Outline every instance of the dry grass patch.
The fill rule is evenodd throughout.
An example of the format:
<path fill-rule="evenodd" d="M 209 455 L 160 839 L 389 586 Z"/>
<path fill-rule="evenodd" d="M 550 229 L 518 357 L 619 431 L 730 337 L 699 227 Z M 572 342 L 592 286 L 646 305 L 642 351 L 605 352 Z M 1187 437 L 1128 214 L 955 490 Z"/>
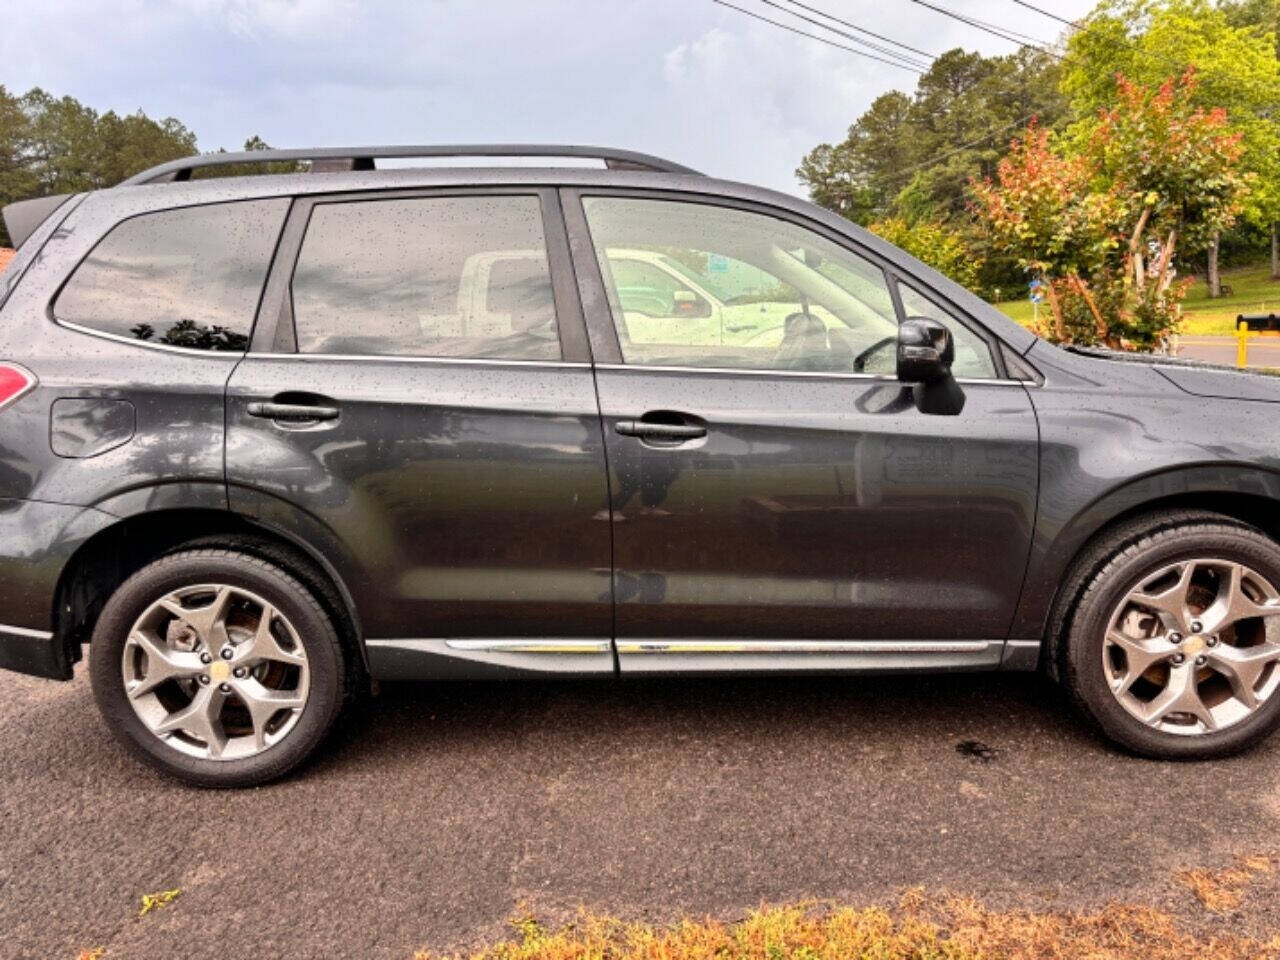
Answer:
<path fill-rule="evenodd" d="M 414 960 L 1069 960 L 1280 960 L 1280 936 L 1266 942 L 1237 935 L 1226 929 L 1208 933 L 1185 930 L 1171 915 L 1149 907 L 1112 905 L 1095 912 L 992 911 L 972 899 L 928 898 L 913 890 L 895 910 L 839 908 L 815 904 L 760 909 L 735 922 L 687 920 L 669 927 L 630 923 L 583 912 L 573 924 L 549 931 L 528 915 L 513 921 L 519 937 L 470 954 L 443 955 L 421 950 Z"/>
<path fill-rule="evenodd" d="M 1176 875 L 1178 880 L 1192 892 L 1204 907 L 1214 912 L 1223 912 L 1234 909 L 1239 906 L 1243 892 L 1256 877 L 1273 872 L 1277 859 L 1267 855 L 1255 854 L 1251 855 L 1238 855 L 1233 866 L 1221 870 L 1193 869 L 1181 871 Z"/>

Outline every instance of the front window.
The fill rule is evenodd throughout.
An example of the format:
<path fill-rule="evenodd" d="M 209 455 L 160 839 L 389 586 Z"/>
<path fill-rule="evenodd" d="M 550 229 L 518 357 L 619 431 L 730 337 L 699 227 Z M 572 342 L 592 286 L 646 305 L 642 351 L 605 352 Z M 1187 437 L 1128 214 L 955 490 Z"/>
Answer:
<path fill-rule="evenodd" d="M 778 217 L 703 203 L 611 197 L 586 197 L 583 204 L 614 317 L 624 362 L 635 364 L 894 375 L 898 317 L 888 277 L 878 265 L 819 234 Z M 993 378 L 995 371 L 986 341 L 905 285 L 902 291 L 918 314 L 938 318 L 954 332 L 957 350 L 956 376 Z"/>
<path fill-rule="evenodd" d="M 661 200 L 589 197 L 583 203 L 610 299 L 625 363 L 636 364 L 843 372 L 891 372 L 897 320 L 887 280 L 881 268 L 818 235 L 779 218 L 717 206 Z"/>

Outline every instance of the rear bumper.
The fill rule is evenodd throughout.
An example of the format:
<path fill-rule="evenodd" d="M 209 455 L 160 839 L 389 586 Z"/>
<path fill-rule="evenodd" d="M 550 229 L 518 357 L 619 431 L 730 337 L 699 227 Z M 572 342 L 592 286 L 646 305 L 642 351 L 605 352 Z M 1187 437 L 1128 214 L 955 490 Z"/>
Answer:
<path fill-rule="evenodd" d="M 72 675 L 72 665 L 79 653 L 55 633 L 54 608 L 64 570 L 77 549 L 94 534 L 116 521 L 114 517 L 94 508 L 16 499 L 0 499 L 0 668 L 53 679 L 68 680 Z"/>
<path fill-rule="evenodd" d="M 10 626 L 0 625 L 0 668 L 51 679 L 68 680 L 72 678 L 72 667 L 65 643 L 60 641 L 50 632 Z"/>

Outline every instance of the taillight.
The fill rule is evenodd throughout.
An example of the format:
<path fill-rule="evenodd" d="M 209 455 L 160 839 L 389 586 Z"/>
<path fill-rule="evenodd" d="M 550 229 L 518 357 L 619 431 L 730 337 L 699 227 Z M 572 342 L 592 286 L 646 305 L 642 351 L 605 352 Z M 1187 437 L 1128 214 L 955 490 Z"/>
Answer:
<path fill-rule="evenodd" d="M 14 401 L 35 386 L 37 382 L 35 376 L 22 367 L 12 363 L 0 362 L 0 408 Z"/>

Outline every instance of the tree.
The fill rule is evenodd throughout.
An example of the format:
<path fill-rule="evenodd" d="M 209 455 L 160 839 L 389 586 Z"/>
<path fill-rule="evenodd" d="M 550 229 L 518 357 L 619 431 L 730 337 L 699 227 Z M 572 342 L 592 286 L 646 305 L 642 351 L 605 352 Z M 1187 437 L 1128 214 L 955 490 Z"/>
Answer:
<path fill-rule="evenodd" d="M 1280 64 L 1276 56 L 1276 37 L 1259 26 L 1274 22 L 1274 1 L 1269 21 L 1264 5 L 1250 0 L 1215 8 L 1208 0 L 1104 0 L 1069 39 L 1061 86 L 1070 99 L 1073 137 L 1082 142 L 1094 134 L 1100 114 L 1115 102 L 1115 77 L 1122 75 L 1140 87 L 1154 88 L 1194 67 L 1198 79 L 1191 96 L 1193 104 L 1206 110 L 1228 109 L 1230 130 L 1240 135 L 1243 148 L 1241 169 L 1254 175 L 1253 189 L 1242 212 L 1246 219 L 1264 229 L 1280 220 Z M 1218 236 L 1188 249 L 1209 252 L 1206 264 L 1211 296 L 1217 296 Z M 1259 18 L 1254 24 L 1245 23 L 1248 14 Z"/>
<path fill-rule="evenodd" d="M 43 195 L 84 191 L 110 186 L 149 166 L 196 153 L 196 136 L 174 118 L 155 121 L 140 111 L 123 116 L 110 111 L 102 115 L 71 97 L 57 98 L 36 87 L 18 98 L 0 86 L 0 205 Z M 7 245 L 10 240 L 0 224 L 0 244 Z"/>
<path fill-rule="evenodd" d="M 896 91 L 882 95 L 850 128 L 846 139 L 838 144 L 822 144 L 805 157 L 796 173 L 816 202 L 862 224 L 901 216 L 909 222 L 965 222 L 969 180 L 993 174 L 1007 134 L 1035 114 L 1047 125 L 1055 123 L 1065 110 L 1054 59 L 1042 51 L 1025 50 L 1009 56 L 989 58 L 957 49 L 942 54 L 919 80 L 913 97 Z"/>
<path fill-rule="evenodd" d="M 1150 347 L 1177 329 L 1184 287 L 1173 285 L 1174 257 L 1179 244 L 1200 249 L 1233 223 L 1244 204 L 1250 174 L 1242 171 L 1243 135 L 1232 131 L 1226 111 L 1197 106 L 1197 76 L 1192 72 L 1151 89 L 1118 77 L 1115 106 L 1101 112 L 1084 142 L 1066 136 L 1052 143 L 1048 132 L 1032 127 L 1000 164 L 997 182 L 976 182 L 974 212 L 995 245 L 1047 279 L 1056 340 Z"/>
<path fill-rule="evenodd" d="M 894 217 L 871 224 L 869 229 L 886 240 L 964 286 L 973 288 L 978 287 L 982 261 L 975 257 L 968 237 L 959 230 L 940 222 L 923 220 L 911 223 L 902 218 Z"/>

